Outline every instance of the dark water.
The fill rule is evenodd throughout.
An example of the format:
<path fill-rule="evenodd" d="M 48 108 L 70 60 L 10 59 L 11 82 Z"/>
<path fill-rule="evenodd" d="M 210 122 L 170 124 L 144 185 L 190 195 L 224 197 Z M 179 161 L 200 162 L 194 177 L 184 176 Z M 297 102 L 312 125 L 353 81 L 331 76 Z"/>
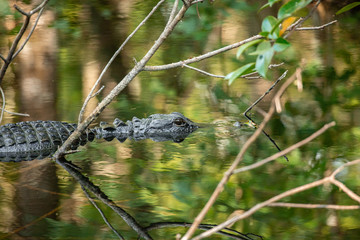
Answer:
<path fill-rule="evenodd" d="M 177 68 L 166 71 L 142 72 L 100 116 L 98 121 L 112 122 L 115 117 L 126 120 L 134 116 L 145 117 L 154 113 L 180 112 L 195 122 L 218 124 L 197 131 L 181 143 L 144 141 L 136 142 L 128 140 L 124 143 L 99 141 L 88 144 L 81 152 L 68 156 L 68 160 L 81 168 L 80 172 L 85 176 L 116 204 L 130 214 L 143 227 L 160 222 L 192 222 L 206 202 L 219 181 L 253 131 L 232 128 L 233 120 L 244 120 L 240 114 L 272 84 L 266 80 L 237 80 L 230 86 L 222 79 L 208 77 L 186 68 Z M 260 168 L 233 176 L 203 223 L 219 224 L 235 211 L 248 209 L 255 205 L 289 189 L 320 179 L 342 164 L 359 158 L 360 117 L 360 90 L 359 77 L 360 51 L 358 26 L 360 17 L 358 10 L 337 17 L 339 23 L 321 31 L 294 32 L 290 38 L 293 47 L 275 58 L 276 63 L 285 62 L 283 66 L 273 70 L 274 79 L 287 69 L 291 76 L 297 67 L 302 66 L 302 88 L 292 84 L 282 98 L 282 112 L 275 115 L 265 129 L 283 149 L 308 136 L 328 122 L 336 120 L 336 126 L 305 146 L 288 154 L 289 162 L 281 158 Z M 80 108 L 90 88 L 113 53 L 126 37 L 152 8 L 157 1 L 136 2 L 121 1 L 101 5 L 95 2 L 83 3 L 68 1 L 60 6 L 50 7 L 31 40 L 8 72 L 2 85 L 5 92 L 8 110 L 31 114 L 29 118 L 5 114 L 3 123 L 31 120 L 56 120 L 76 122 Z M 46 159 L 17 163 L 0 163 L 0 207 L 3 214 L 0 218 L 0 236 L 4 239 L 115 239 L 116 235 L 104 222 L 99 213 L 84 194 L 80 184 L 91 184 L 83 177 L 67 172 L 65 167 Z M 200 19 L 195 8 L 191 9 L 184 20 L 151 60 L 148 65 L 159 65 L 183 60 L 247 38 L 259 32 L 261 17 L 254 12 L 255 8 L 242 2 L 216 1 L 213 6 L 204 3 L 199 5 Z M 248 218 L 231 226 L 239 232 L 256 234 L 268 239 L 356 239 L 360 234 L 360 210 L 342 211 L 320 209 L 264 208 Z M 160 11 L 140 30 L 121 53 L 105 76 L 102 84 L 106 87 L 88 107 L 93 108 L 122 78 L 144 54 L 160 33 L 170 11 L 170 5 L 164 4 Z M 338 190 L 336 186 L 326 185 L 286 198 L 286 202 L 323 204 L 356 205 L 354 201 Z M 225 75 L 245 63 L 244 58 L 237 62 L 234 50 L 205 61 L 191 65 L 216 74 Z M 247 152 L 241 166 L 249 165 L 277 152 L 274 146 L 262 135 Z M 137 235 L 108 205 L 96 200 L 109 222 L 127 239 L 135 239 Z M 345 169 L 338 178 L 355 193 L 360 194 L 359 165 Z M 340 7 L 327 5 L 322 7 L 306 25 L 320 25 L 334 19 L 334 13 Z M 184 234 L 186 229 L 182 227 L 167 227 L 149 231 L 154 239 L 174 238 L 177 233 Z M 4 55 L 14 35 L 1 26 L 0 52 Z M 270 96 L 258 105 L 261 110 L 268 110 Z M 253 118 L 259 123 L 263 117 L 259 111 L 253 111 Z M 228 239 L 218 236 L 210 239 Z"/>

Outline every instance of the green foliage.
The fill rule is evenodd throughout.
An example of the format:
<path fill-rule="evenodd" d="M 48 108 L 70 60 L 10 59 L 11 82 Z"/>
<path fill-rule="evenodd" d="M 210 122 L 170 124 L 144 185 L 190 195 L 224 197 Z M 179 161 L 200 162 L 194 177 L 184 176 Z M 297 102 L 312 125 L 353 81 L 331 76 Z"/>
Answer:
<path fill-rule="evenodd" d="M 258 47 L 256 51 L 258 55 L 256 62 L 255 68 L 256 70 L 261 76 L 266 77 L 266 75 L 267 71 L 272 59 L 274 54 L 274 50 L 270 42 L 268 41 L 264 42 L 262 42 L 262 43 L 258 45 Z"/>
<path fill-rule="evenodd" d="M 337 10 L 336 15 L 338 15 L 350 10 L 353 8 L 354 8 L 360 5 L 360 2 L 356 2 L 349 4 L 342 8 L 338 11 Z"/>
<path fill-rule="evenodd" d="M 228 74 L 225 78 L 227 80 L 229 80 L 229 85 L 237 78 L 245 74 L 252 72 L 254 68 L 255 64 L 256 63 L 250 63 L 241 67 L 235 71 Z"/>
<path fill-rule="evenodd" d="M 258 39 L 260 40 L 255 40 L 244 44 L 240 46 L 237 52 L 236 57 L 239 58 L 245 50 L 252 46 L 257 44 L 263 41 L 262 39 Z"/>
<path fill-rule="evenodd" d="M 286 3 L 279 9 L 277 18 L 281 21 L 288 17 L 292 16 L 295 12 L 305 7 L 310 3 L 313 1 L 311 0 L 290 0 L 290 1 Z"/>
<path fill-rule="evenodd" d="M 255 65 L 255 69 L 263 78 L 267 78 L 267 74 L 269 66 L 276 52 L 278 53 L 286 50 L 291 44 L 286 40 L 282 36 L 284 32 L 280 30 L 280 24 L 285 21 L 284 28 L 288 27 L 293 21 L 294 18 L 286 22 L 286 19 L 292 16 L 296 12 L 301 9 L 307 6 L 312 0 L 290 0 L 281 6 L 278 12 L 277 17 L 272 16 L 268 16 L 263 19 L 261 26 L 261 32 L 258 34 L 264 37 L 264 39 L 259 39 L 245 44 L 240 47 L 237 52 L 236 57 L 238 58 L 250 47 L 258 44 L 258 45 L 255 51 L 248 54 L 257 56 Z M 250 63 L 228 74 L 225 79 L 229 81 L 229 85 L 237 78 L 241 77 L 245 72 L 249 70 L 253 63 Z M 273 6 L 274 3 L 279 2 L 278 0 L 270 0 L 260 9 Z"/>

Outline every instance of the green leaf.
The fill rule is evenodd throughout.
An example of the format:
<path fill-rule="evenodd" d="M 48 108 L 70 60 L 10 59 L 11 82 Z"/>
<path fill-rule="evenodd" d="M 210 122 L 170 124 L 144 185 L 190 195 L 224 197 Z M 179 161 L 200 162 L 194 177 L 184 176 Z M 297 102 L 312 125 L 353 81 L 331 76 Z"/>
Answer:
<path fill-rule="evenodd" d="M 288 41 L 283 38 L 277 38 L 273 46 L 274 51 L 278 52 L 282 52 L 283 51 L 291 45 Z"/>
<path fill-rule="evenodd" d="M 269 0 L 268 3 L 267 3 L 260 8 L 259 11 L 259 12 L 268 7 L 272 7 L 274 3 L 275 4 L 277 2 L 282 1 L 280 0 Z"/>
<path fill-rule="evenodd" d="M 257 39 L 259 40 L 255 40 L 244 44 L 240 46 L 237 52 L 236 57 L 237 58 L 239 58 L 244 51 L 248 48 L 256 44 L 261 42 L 262 41 L 264 40 L 262 39 Z"/>
<path fill-rule="evenodd" d="M 255 68 L 260 75 L 265 78 L 266 78 L 266 74 L 268 70 L 268 68 L 271 62 L 272 58 L 274 54 L 274 50 L 271 46 L 270 42 L 264 42 L 260 44 L 259 43 L 258 49 L 255 51 L 259 52 L 263 52 L 262 54 L 258 55 L 255 66 Z"/>
<path fill-rule="evenodd" d="M 281 20 L 282 20 L 290 16 L 296 12 L 297 11 L 307 6 L 313 0 L 290 0 L 290 1 L 281 6 L 281 7 L 278 12 L 278 19 Z"/>
<path fill-rule="evenodd" d="M 356 2 L 349 4 L 345 6 L 338 11 L 337 10 L 336 15 L 338 15 L 347 11 L 348 11 L 357 6 L 360 5 L 360 2 Z"/>
<path fill-rule="evenodd" d="M 255 51 L 251 53 L 248 54 L 250 55 L 258 55 L 263 54 L 268 51 L 268 50 L 272 48 L 272 47 L 269 41 L 265 41 L 260 44 L 258 46 L 256 50 L 257 51 Z"/>
<path fill-rule="evenodd" d="M 231 85 L 234 80 L 242 75 L 249 73 L 252 71 L 255 65 L 255 63 L 250 63 L 241 67 L 235 71 L 228 74 L 225 78 L 227 80 L 229 80 L 229 85 Z"/>
<path fill-rule="evenodd" d="M 279 29 L 280 21 L 278 21 L 275 17 L 271 16 L 268 16 L 263 20 L 261 30 L 262 28 L 262 34 L 269 33 L 265 36 L 271 39 L 277 39 L 279 35 Z"/>
<path fill-rule="evenodd" d="M 262 24 L 261 28 L 262 32 L 270 32 L 273 28 L 277 22 L 277 19 L 275 17 L 271 16 L 267 16 L 262 22 Z"/>

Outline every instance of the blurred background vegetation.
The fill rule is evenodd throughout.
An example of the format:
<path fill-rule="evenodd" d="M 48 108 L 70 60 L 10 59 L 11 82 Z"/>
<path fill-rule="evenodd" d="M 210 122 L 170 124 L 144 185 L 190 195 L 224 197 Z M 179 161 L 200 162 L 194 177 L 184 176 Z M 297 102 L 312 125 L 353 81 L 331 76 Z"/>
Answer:
<path fill-rule="evenodd" d="M 85 150 L 69 157 L 96 184 L 113 200 L 136 218 L 144 226 L 154 222 L 165 221 L 192 222 L 251 132 L 232 128 L 232 120 L 244 120 L 240 114 L 272 84 L 271 80 L 258 79 L 254 80 L 238 79 L 229 86 L 226 80 L 208 77 L 186 68 L 177 68 L 166 71 L 141 73 L 100 116 L 100 120 L 111 122 L 116 116 L 126 121 L 134 116 L 145 117 L 153 113 L 181 112 L 195 122 L 222 122 L 207 129 L 201 129 L 180 144 L 130 141 L 105 143 L 100 141 L 88 145 Z M 302 85 L 291 86 L 283 97 L 283 111 L 273 117 L 266 130 L 283 149 L 305 138 L 328 122 L 335 120 L 337 125 L 309 144 L 289 154 L 289 163 L 281 159 L 264 167 L 233 177 L 204 221 L 213 224 L 221 223 L 235 210 L 246 209 L 279 193 L 324 177 L 327 173 L 345 162 L 359 158 L 360 116 L 360 52 L 359 37 L 360 12 L 357 7 L 336 17 L 335 12 L 352 1 L 328 1 L 322 2 L 311 18 L 303 26 L 319 26 L 337 18 L 337 23 L 322 30 L 294 32 L 288 40 L 292 46 L 274 56 L 273 63 L 285 62 L 283 66 L 269 71 L 270 79 L 276 79 L 286 68 L 291 75 L 297 67 L 302 66 Z M 32 39 L 8 71 L 2 84 L 6 97 L 8 110 L 30 113 L 30 118 L 6 115 L 3 123 L 37 119 L 76 122 L 79 110 L 89 90 L 108 60 L 127 36 L 148 13 L 158 1 L 81 1 L 67 0 L 50 2 Z M 87 200 L 78 184 L 64 170 L 50 162 L 44 165 L 43 160 L 23 163 L 0 163 L 0 208 L 4 213 L 0 219 L 0 237 L 9 238 L 32 236 L 41 239 L 111 239 L 115 236 L 106 226 L 98 213 Z M 281 3 L 257 12 L 266 1 L 223 0 L 211 4 L 207 1 L 189 9 L 185 18 L 148 64 L 157 65 L 180 61 L 245 39 L 260 33 L 262 20 L 269 15 L 276 16 Z M 241 232 L 258 234 L 268 239 L 356 239 L 360 234 L 360 211 L 347 211 L 265 208 L 232 227 Z M 140 59 L 163 29 L 172 7 L 172 1 L 167 1 L 129 43 L 111 67 L 104 79 L 105 89 L 91 107 L 115 86 L 134 64 L 133 58 Z M 4 57 L 22 23 L 22 17 L 12 7 L 12 1 L 0 0 L 0 52 Z M 236 60 L 236 49 L 192 65 L 214 74 L 225 75 L 257 58 L 249 54 L 255 47 Z M 310 190 L 284 200 L 299 203 L 354 204 L 352 200 L 332 185 Z M 247 154 L 242 165 L 258 161 L 277 151 L 265 137 L 260 137 Z M 359 166 L 355 166 L 343 172 L 338 178 L 356 193 L 360 192 Z M 109 209 L 103 206 L 105 214 L 127 239 L 137 236 Z M 183 228 L 169 228 L 150 232 L 155 239 L 169 238 L 184 232 Z M 258 106 L 267 111 L 271 95 Z M 295 16 L 306 16 L 311 6 L 298 12 Z M 262 115 L 254 110 L 253 117 L 261 123 Z M 33 6 L 31 1 L 24 1 L 24 8 Z M 15 230 L 20 230 L 15 234 L 7 235 Z"/>

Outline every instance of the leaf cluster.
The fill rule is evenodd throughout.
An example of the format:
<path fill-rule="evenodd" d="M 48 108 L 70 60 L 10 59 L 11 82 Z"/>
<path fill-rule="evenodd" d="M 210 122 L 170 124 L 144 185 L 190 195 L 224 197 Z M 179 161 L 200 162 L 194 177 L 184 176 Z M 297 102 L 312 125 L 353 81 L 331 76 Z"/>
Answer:
<path fill-rule="evenodd" d="M 228 74 L 226 77 L 230 84 L 236 79 L 245 74 L 256 71 L 262 78 L 268 78 L 268 70 L 275 53 L 282 52 L 286 50 L 291 44 L 285 39 L 284 34 L 290 25 L 294 23 L 297 18 L 292 16 L 294 13 L 306 7 L 313 0 L 290 0 L 281 6 L 278 11 L 277 16 L 268 16 L 263 19 L 261 27 L 261 32 L 259 33 L 263 38 L 252 41 L 242 45 L 238 50 L 236 56 L 238 58 L 243 55 L 243 53 L 251 47 L 256 46 L 256 50 L 248 54 L 251 55 L 256 56 L 256 61 L 247 64 Z M 267 7 L 271 7 L 276 3 L 281 1 L 279 0 L 268 0 L 268 2 L 259 10 L 261 10 Z"/>

